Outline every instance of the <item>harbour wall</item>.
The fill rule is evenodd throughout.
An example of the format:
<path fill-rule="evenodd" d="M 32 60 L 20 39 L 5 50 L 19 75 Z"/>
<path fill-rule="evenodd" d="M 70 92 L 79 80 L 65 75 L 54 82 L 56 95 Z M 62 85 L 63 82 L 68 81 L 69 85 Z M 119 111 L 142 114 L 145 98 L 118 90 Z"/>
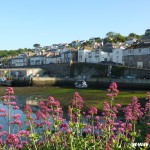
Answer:
<path fill-rule="evenodd" d="M 128 89 L 133 89 L 150 90 L 150 80 L 144 79 L 119 79 L 101 78 L 88 78 L 90 79 L 86 79 L 87 85 L 88 83 L 89 89 L 90 87 L 99 88 L 108 88 L 111 82 L 116 82 L 119 88 Z M 33 86 L 70 86 L 74 87 L 74 82 L 78 80 L 74 78 L 66 78 L 68 79 L 63 78 L 45 77 L 33 77 L 30 85 Z"/>

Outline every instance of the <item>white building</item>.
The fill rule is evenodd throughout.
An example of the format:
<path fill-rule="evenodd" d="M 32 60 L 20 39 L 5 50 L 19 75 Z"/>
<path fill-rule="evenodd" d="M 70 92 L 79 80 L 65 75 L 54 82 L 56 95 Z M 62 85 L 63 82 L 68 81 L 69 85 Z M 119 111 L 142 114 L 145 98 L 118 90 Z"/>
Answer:
<path fill-rule="evenodd" d="M 36 65 L 41 65 L 45 64 L 44 59 L 45 61 L 45 56 L 43 55 L 37 55 L 39 56 L 36 55 L 31 57 L 30 58 L 30 64 L 31 66 Z"/>
<path fill-rule="evenodd" d="M 131 47 L 123 50 L 123 64 L 127 66 L 133 67 L 146 68 L 150 68 L 150 44 L 148 43 L 146 44 L 139 44 L 134 47 L 135 48 Z"/>
<path fill-rule="evenodd" d="M 138 40 L 134 38 L 134 39 L 126 41 L 125 40 L 125 44 L 130 45 L 134 44 L 134 43 Z"/>
<path fill-rule="evenodd" d="M 96 50 L 92 50 L 92 51 L 88 53 L 87 58 L 87 62 L 92 63 L 99 63 L 105 61 L 105 62 L 110 61 L 112 61 L 112 53 L 110 52 L 106 52 L 101 49 L 94 49 Z"/>
<path fill-rule="evenodd" d="M 112 57 L 112 61 L 117 64 L 123 64 L 123 59 L 122 61 L 123 54 L 123 50 L 126 48 L 121 47 L 119 48 L 113 49 Z"/>
<path fill-rule="evenodd" d="M 17 67 L 22 66 L 28 66 L 28 57 L 26 53 L 22 53 L 24 54 L 19 54 L 16 58 L 12 58 L 11 61 L 11 66 L 19 66 Z"/>
<path fill-rule="evenodd" d="M 91 53 L 91 50 L 83 49 L 79 49 L 78 52 L 78 62 L 87 62 L 87 58 L 90 51 Z"/>

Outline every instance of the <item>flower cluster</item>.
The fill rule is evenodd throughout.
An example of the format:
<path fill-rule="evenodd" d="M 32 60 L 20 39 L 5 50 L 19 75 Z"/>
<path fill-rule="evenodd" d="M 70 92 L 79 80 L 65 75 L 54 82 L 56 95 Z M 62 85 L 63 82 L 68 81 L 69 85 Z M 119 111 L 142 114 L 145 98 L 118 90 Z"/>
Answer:
<path fill-rule="evenodd" d="M 142 113 L 140 102 L 139 104 L 138 101 L 137 97 L 133 97 L 132 100 L 131 104 L 129 104 L 125 109 L 124 107 L 125 118 L 127 121 L 131 121 L 136 122 L 139 118 L 140 117 L 143 115 L 143 111 Z"/>
<path fill-rule="evenodd" d="M 119 90 L 117 89 L 118 87 L 116 83 L 114 82 L 112 82 L 107 90 L 108 93 L 107 96 L 113 99 L 114 97 L 118 95 Z"/>
<path fill-rule="evenodd" d="M 69 107 L 68 113 L 69 117 L 67 121 L 63 117 L 63 112 L 60 103 L 50 96 L 44 101 L 39 100 L 39 109 L 34 113 L 29 105 L 24 105 L 24 115 L 26 116 L 26 120 L 23 123 L 21 120 L 21 115 L 12 113 L 11 110 L 15 111 L 17 109 L 10 109 L 17 106 L 16 102 L 12 101 L 14 98 L 13 96 L 14 92 L 11 87 L 6 88 L 5 95 L 1 98 L 3 99 L 3 103 L 8 109 L 0 108 L 0 117 L 5 118 L 6 124 L 8 130 L 4 131 L 4 125 L 0 125 L 0 149 L 11 149 L 15 150 L 20 149 L 34 149 L 36 150 L 43 149 L 91 149 L 99 150 L 106 149 L 104 150 L 123 149 L 133 149 L 130 143 L 138 142 L 141 133 L 136 129 L 136 125 L 141 125 L 146 131 L 142 142 L 150 143 L 150 132 L 149 128 L 150 124 L 150 114 L 149 112 L 150 104 L 148 101 L 143 109 L 138 101 L 137 97 L 133 97 L 130 104 L 129 104 L 124 108 L 119 104 L 113 104 L 114 97 L 118 95 L 117 83 L 111 83 L 111 84 L 107 91 L 107 96 L 110 97 L 111 105 L 108 101 L 103 103 L 103 109 L 101 114 L 95 106 L 91 106 L 87 112 L 88 113 L 82 112 L 83 104 L 83 100 L 81 96 L 76 92 L 73 97 L 72 103 Z M 122 109 L 125 115 L 120 118 L 118 116 L 118 111 Z M 150 93 L 147 93 L 146 99 L 150 100 Z M 86 115 L 86 123 L 82 120 Z M 139 120 L 143 119 L 142 124 Z M 26 125 L 24 129 L 22 125 Z M 16 127 L 17 130 L 12 129 Z M 148 147 L 142 147 L 145 149 Z"/>

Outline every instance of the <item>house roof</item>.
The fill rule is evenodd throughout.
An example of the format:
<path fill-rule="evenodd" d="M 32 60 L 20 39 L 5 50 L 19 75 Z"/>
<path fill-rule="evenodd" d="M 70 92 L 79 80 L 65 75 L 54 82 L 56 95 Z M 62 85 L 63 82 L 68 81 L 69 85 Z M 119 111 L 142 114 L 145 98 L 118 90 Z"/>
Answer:
<path fill-rule="evenodd" d="M 148 39 L 150 40 L 150 35 L 147 35 L 140 38 L 143 40 Z"/>
<path fill-rule="evenodd" d="M 131 49 L 144 48 L 149 48 L 150 47 L 150 43 L 147 43 L 142 42 L 135 44 L 125 49 Z"/>
<path fill-rule="evenodd" d="M 36 55 L 36 54 L 32 56 L 29 58 L 40 57 L 45 57 L 45 55 Z"/>
<path fill-rule="evenodd" d="M 118 48 L 119 46 L 117 44 L 113 43 L 106 43 L 105 45 L 100 48 L 105 52 L 112 52 L 114 48 Z"/>
<path fill-rule="evenodd" d="M 93 50 L 93 48 L 88 46 L 84 46 L 79 49 L 81 50 Z"/>

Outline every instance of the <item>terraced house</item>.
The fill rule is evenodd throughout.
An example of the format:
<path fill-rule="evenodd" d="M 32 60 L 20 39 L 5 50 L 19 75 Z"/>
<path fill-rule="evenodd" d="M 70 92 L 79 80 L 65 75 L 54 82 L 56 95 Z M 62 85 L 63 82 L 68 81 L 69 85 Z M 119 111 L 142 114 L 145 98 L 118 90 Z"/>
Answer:
<path fill-rule="evenodd" d="M 141 68 L 145 68 L 150 69 L 150 37 L 143 37 L 140 42 L 124 50 L 123 51 L 123 63 L 125 66 L 136 67 Z"/>

